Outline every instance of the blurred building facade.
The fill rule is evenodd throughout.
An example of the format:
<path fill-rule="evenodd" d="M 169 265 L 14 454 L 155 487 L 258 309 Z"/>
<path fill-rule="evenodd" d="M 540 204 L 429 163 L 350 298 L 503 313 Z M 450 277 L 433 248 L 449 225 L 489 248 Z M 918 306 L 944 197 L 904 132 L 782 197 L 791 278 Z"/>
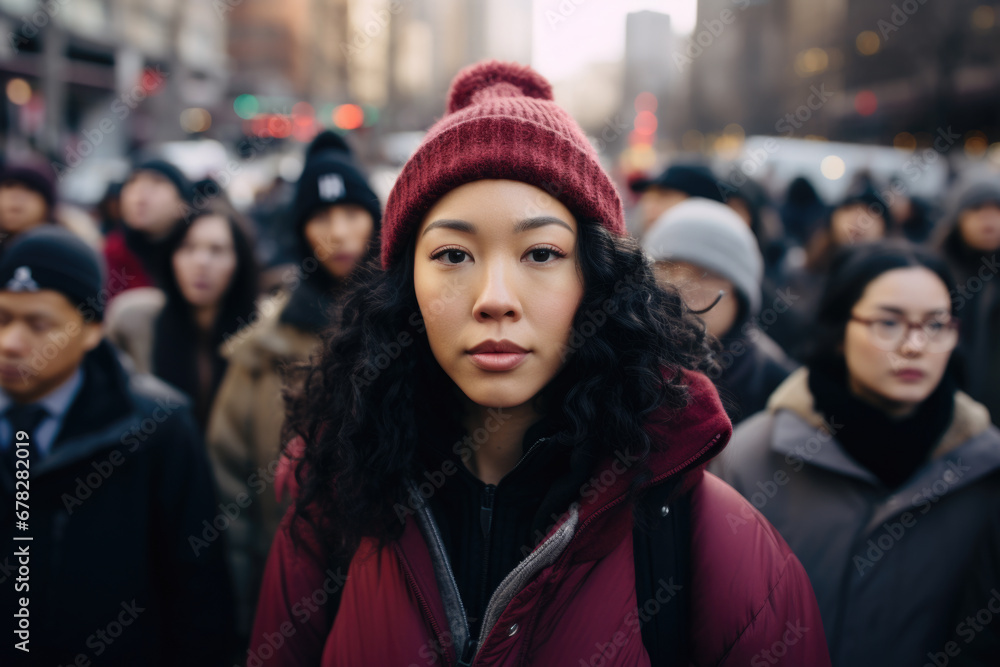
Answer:
<path fill-rule="evenodd" d="M 424 129 L 443 113 L 445 99 L 451 80 L 462 67 L 481 60 L 493 58 L 527 64 L 531 62 L 532 24 L 532 0 L 411 0 L 404 2 L 397 1 L 399 12 L 392 24 L 391 50 L 386 73 L 386 94 L 389 111 L 388 128 L 402 130 Z"/>
<path fill-rule="evenodd" d="M 67 148 L 82 148 L 87 152 L 128 149 L 130 143 L 168 139 L 183 134 L 176 118 L 184 107 L 214 104 L 224 89 L 227 71 L 225 15 L 229 0 L 212 3 L 195 0 L 0 0 L 0 23 L 7 38 L 0 50 L 0 74 L 8 91 L 3 120 L 7 150 L 15 150 L 27 143 L 59 160 Z M 147 98 L 164 94 L 157 105 L 144 104 Z"/>
<path fill-rule="evenodd" d="M 799 137 L 815 135 L 837 140 L 872 142 L 905 147 L 932 139 L 935 130 L 951 125 L 957 130 L 991 143 L 1000 140 L 1000 97 L 995 92 L 1000 84 L 1000 5 L 989 5 L 980 0 L 958 0 L 948 3 L 931 3 L 924 0 L 698 0 L 698 24 L 684 54 L 690 61 L 691 126 L 703 133 L 719 133 L 729 123 L 737 123 L 749 134 L 776 134 Z"/>

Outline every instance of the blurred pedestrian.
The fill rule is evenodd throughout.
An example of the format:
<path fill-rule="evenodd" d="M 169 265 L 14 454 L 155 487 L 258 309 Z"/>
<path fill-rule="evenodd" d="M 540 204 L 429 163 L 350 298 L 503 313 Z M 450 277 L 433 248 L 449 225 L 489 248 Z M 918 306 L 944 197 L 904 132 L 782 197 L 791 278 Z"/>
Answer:
<path fill-rule="evenodd" d="M 292 481 L 297 497 L 278 532 L 268 562 L 247 662 L 272 653 L 272 664 L 391 665 L 441 661 L 448 664 L 596 664 L 614 658 L 615 664 L 746 664 L 799 622 L 811 630 L 786 643 L 790 663 L 828 665 L 822 630 L 805 574 L 772 528 L 762 521 L 734 536 L 724 516 L 752 512 L 748 502 L 699 467 L 726 443 L 731 427 L 710 382 L 692 368 L 705 366 L 706 336 L 673 291 L 661 290 L 637 242 L 627 236 L 620 199 L 581 128 L 553 101 L 551 85 L 529 67 L 492 61 L 472 66 L 456 75 L 445 113 L 404 167 L 389 197 L 382 237 L 382 273 L 365 274 L 346 310 L 341 334 L 326 341 L 306 389 L 291 406 L 289 432 L 302 436 L 286 449 L 297 461 Z M 301 624 L 296 601 L 318 589 L 329 595 L 321 611 Z M 267 638 L 290 623 L 298 630 L 278 648 Z"/>
<path fill-rule="evenodd" d="M 193 193 L 192 184 L 178 168 L 163 160 L 150 160 L 136 167 L 122 186 L 120 200 L 122 227 L 109 233 L 105 241 L 104 254 L 108 272 L 106 288 L 111 296 L 130 288 L 162 285 L 164 266 L 163 243 L 188 210 Z"/>
<path fill-rule="evenodd" d="M 288 291 L 263 300 L 256 325 L 235 338 L 227 351 L 229 366 L 218 393 L 208 429 L 208 445 L 224 502 L 235 502 L 242 497 L 252 498 L 251 504 L 242 508 L 228 546 L 238 602 L 240 632 L 248 639 L 268 550 L 288 502 L 277 503 L 273 490 L 263 482 L 272 480 L 281 445 L 280 436 L 284 415 L 281 391 L 286 380 L 294 382 L 296 374 L 282 372 L 308 359 L 319 345 L 319 333 L 338 322 L 338 314 L 351 279 L 359 267 L 375 258 L 382 207 L 343 138 L 329 131 L 318 136 L 309 147 L 290 215 L 286 217 L 296 236 L 297 268 L 289 271 Z"/>
<path fill-rule="evenodd" d="M 994 423 L 1000 425 L 1000 275 L 1000 259 L 1000 182 L 967 182 L 956 192 L 950 212 L 939 231 L 936 243 L 947 259 L 957 279 L 955 297 L 956 313 L 962 322 L 961 350 L 964 358 L 965 377 L 970 394 L 989 408 Z"/>
<path fill-rule="evenodd" d="M 96 206 L 94 212 L 102 234 L 106 236 L 115 230 L 118 230 L 122 226 L 121 215 L 121 204 L 120 197 L 123 184 L 119 182 L 111 182 L 107 186 L 104 194 Z"/>
<path fill-rule="evenodd" d="M 712 465 L 775 525 L 804 565 L 816 591 L 835 666 L 921 665 L 949 640 L 955 629 L 954 613 L 968 581 L 998 580 L 1000 537 L 1000 431 L 990 424 L 987 409 L 956 388 L 954 356 L 958 333 L 950 296 L 955 286 L 944 262 L 928 251 L 901 241 L 875 243 L 841 256 L 833 266 L 821 302 L 806 368 L 796 372 L 772 394 L 767 410 L 740 425 L 729 448 Z M 740 531 L 747 516 L 732 518 L 733 531 Z"/>
<path fill-rule="evenodd" d="M 834 257 L 843 249 L 883 239 L 892 225 L 887 204 L 879 192 L 872 187 L 868 181 L 862 180 L 856 188 L 848 192 L 843 199 L 831 208 L 822 225 L 813 234 L 808 246 L 805 267 L 788 272 L 785 283 L 779 287 L 787 301 L 793 304 L 788 313 L 776 322 L 769 332 L 774 340 L 791 356 L 801 359 L 807 342 L 806 333 L 814 321 L 820 295 Z"/>
<path fill-rule="evenodd" d="M 763 260 L 755 238 L 738 214 L 725 205 L 699 198 L 691 198 L 672 208 L 657 221 L 643 240 L 644 251 L 655 262 L 654 269 L 659 279 L 680 291 L 687 305 L 703 319 L 708 333 L 720 340 L 721 350 L 717 356 L 717 367 L 709 371 L 709 377 L 715 382 L 728 414 L 734 425 L 765 407 L 768 396 L 796 366 L 761 329 L 758 317 L 761 307 L 761 282 L 763 275 Z"/>
<path fill-rule="evenodd" d="M 719 183 L 709 167 L 700 164 L 678 163 L 668 167 L 660 174 L 654 178 L 644 178 L 633 181 L 628 187 L 639 196 L 639 205 L 642 226 L 640 236 L 644 235 L 660 216 L 674 206 L 690 197 L 699 197 L 721 202 L 723 198 Z"/>
<path fill-rule="evenodd" d="M 176 226 L 160 245 L 168 261 L 162 291 L 151 288 L 133 289 L 115 299 L 108 310 L 108 337 L 132 358 L 137 370 L 152 373 L 190 396 L 196 421 L 204 433 L 213 402 L 228 363 L 220 348 L 252 319 L 257 295 L 257 271 L 250 240 L 229 209 L 219 205 L 203 209 L 189 224 Z"/>
<path fill-rule="evenodd" d="M 54 176 L 44 169 L 26 165 L 9 165 L 0 170 L 0 253 L 21 234 L 55 220 L 56 189 Z"/>
<path fill-rule="evenodd" d="M 735 174 L 729 179 L 729 183 L 742 182 L 740 186 L 735 189 L 729 186 L 723 187 L 726 205 L 738 213 L 754 234 L 764 262 L 764 276 L 761 282 L 762 297 L 769 300 L 775 296 L 777 288 L 784 282 L 789 270 L 788 262 L 789 250 L 793 247 L 792 242 L 784 232 L 781 221 L 765 189 L 757 182 L 738 172 L 739 179 Z"/>
<path fill-rule="evenodd" d="M 232 631 L 231 595 L 222 547 L 213 525 L 217 510 L 210 469 L 187 403 L 181 395 L 153 377 L 127 375 L 101 331 L 101 272 L 97 254 L 67 231 L 49 227 L 25 233 L 0 259 L 0 428 L 3 564 L 30 570 L 30 584 L 9 574 L 0 582 L 3 618 L 14 619 L 15 607 L 27 606 L 30 629 L 29 654 L 17 651 L 10 636 L 0 651 L 0 663 L 15 666 L 27 655 L 37 665 L 85 664 L 93 654 L 105 663 L 119 665 L 200 665 L 216 667 L 230 654 Z"/>
<path fill-rule="evenodd" d="M 896 236 L 905 238 L 915 243 L 923 243 L 929 240 L 934 227 L 935 213 L 932 203 L 926 199 L 909 192 L 907 184 L 901 175 L 897 175 L 892 178 L 889 190 L 889 210 L 894 225 L 887 236 Z"/>
<path fill-rule="evenodd" d="M 827 207 L 811 182 L 806 177 L 798 176 L 790 183 L 780 210 L 782 225 L 785 231 L 794 244 L 801 247 L 806 245 L 828 213 Z"/>

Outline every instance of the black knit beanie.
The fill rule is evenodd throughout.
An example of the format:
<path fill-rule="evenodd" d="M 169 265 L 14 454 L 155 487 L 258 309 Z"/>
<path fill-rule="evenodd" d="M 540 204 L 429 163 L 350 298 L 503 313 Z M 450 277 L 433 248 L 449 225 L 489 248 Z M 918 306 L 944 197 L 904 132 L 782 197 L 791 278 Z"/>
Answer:
<path fill-rule="evenodd" d="M 6 249 L 0 261 L 0 291 L 33 292 L 44 290 L 53 290 L 61 293 L 84 314 L 85 319 L 100 321 L 103 317 L 104 302 L 100 297 L 103 283 L 102 264 L 96 252 L 74 234 L 56 226 L 43 226 L 23 233 Z"/>
<path fill-rule="evenodd" d="M 172 183 L 178 192 L 179 196 L 184 202 L 191 203 L 194 193 L 194 187 L 190 180 L 174 165 L 164 160 L 156 159 L 140 163 L 132 172 L 132 175 L 142 171 L 150 171 L 155 172 L 164 177 Z"/>

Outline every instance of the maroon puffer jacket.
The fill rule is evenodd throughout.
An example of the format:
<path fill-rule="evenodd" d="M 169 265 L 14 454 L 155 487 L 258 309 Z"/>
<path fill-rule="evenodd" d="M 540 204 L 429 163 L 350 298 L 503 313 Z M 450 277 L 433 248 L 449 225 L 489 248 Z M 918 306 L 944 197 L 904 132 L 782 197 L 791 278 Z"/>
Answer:
<path fill-rule="evenodd" d="M 831 664 L 814 594 L 801 564 L 771 525 L 737 492 L 701 467 L 726 444 L 732 429 L 710 381 L 691 372 L 686 376 L 693 398 L 688 409 L 648 429 L 661 446 L 650 457 L 654 485 L 681 475 L 692 494 L 691 652 L 693 665 L 724 665 L 825 667 Z M 280 527 L 266 567 L 247 663 L 248 667 L 270 666 L 457 665 L 455 641 L 436 576 L 433 552 L 416 520 L 409 518 L 399 541 L 379 551 L 373 543 L 363 543 L 346 573 L 328 570 L 318 545 L 295 547 L 288 533 L 290 513 Z M 483 623 L 484 633 L 473 665 L 649 666 L 639 630 L 640 615 L 653 613 L 673 595 L 668 585 L 655 593 L 658 599 L 636 601 L 631 512 L 626 494 L 631 472 L 618 461 L 608 461 L 591 479 L 578 504 L 495 592 Z M 323 606 L 330 593 L 343 589 L 337 618 L 327 618 Z"/>

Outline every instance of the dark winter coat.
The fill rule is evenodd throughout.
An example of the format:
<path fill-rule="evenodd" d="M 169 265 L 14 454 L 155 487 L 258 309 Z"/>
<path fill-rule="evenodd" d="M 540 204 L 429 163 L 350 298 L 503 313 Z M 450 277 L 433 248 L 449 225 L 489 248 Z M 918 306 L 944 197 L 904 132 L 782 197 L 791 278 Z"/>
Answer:
<path fill-rule="evenodd" d="M 741 327 L 721 339 L 721 352 L 718 357 L 720 370 L 717 376 L 712 376 L 727 412 L 734 426 L 764 408 L 770 395 L 797 366 L 773 340 L 755 327 Z"/>
<path fill-rule="evenodd" d="M 230 656 L 232 629 L 231 594 L 220 533 L 209 531 L 205 522 L 222 526 L 208 463 L 188 406 L 179 393 L 151 376 L 128 376 L 106 341 L 85 357 L 83 386 L 69 409 L 49 455 L 30 469 L 29 531 L 15 531 L 13 480 L 3 472 L 0 602 L 8 629 L 17 597 L 30 597 L 30 665 L 86 664 L 165 666 L 221 665 Z M 14 591 L 20 559 L 13 552 L 23 544 L 29 546 L 29 589 Z M 0 665 L 24 664 L 25 654 L 14 650 L 9 628 L 0 653 Z M 13 542 L 14 533 L 33 537 L 31 542 Z"/>
<path fill-rule="evenodd" d="M 273 654 L 267 665 L 456 665 L 456 644 L 465 645 L 464 614 L 431 511 L 423 504 L 405 522 L 402 538 L 381 549 L 373 541 L 365 541 L 347 569 L 331 569 L 316 541 L 297 550 L 288 533 L 293 514 L 286 515 L 268 561 L 247 665 Z M 653 486 L 681 480 L 691 495 L 691 652 L 693 664 L 721 666 L 768 664 L 779 650 L 787 664 L 823 666 L 830 663 L 815 601 L 801 566 L 774 530 L 735 491 L 701 468 L 727 441 L 731 426 L 709 381 L 701 375 L 687 375 L 693 399 L 688 409 L 649 430 L 657 446 L 649 459 Z M 640 634 L 640 609 L 670 603 L 671 590 L 657 591 L 658 600 L 637 600 L 632 545 L 632 504 L 626 500 L 631 471 L 617 459 L 600 464 L 575 505 L 493 593 L 483 621 L 473 665 L 650 665 Z M 324 605 L 331 595 L 340 595 L 339 610 L 332 619 Z M 743 530 L 732 530 L 729 515 L 748 517 Z"/>
<path fill-rule="evenodd" d="M 964 596 L 985 602 L 990 590 L 974 590 L 974 582 L 997 582 L 1000 561 L 992 557 L 1000 547 L 1000 431 L 991 425 L 985 408 L 960 392 L 955 395 L 954 416 L 927 462 L 896 490 L 885 489 L 876 476 L 853 460 L 837 441 L 836 432 L 850 422 L 850 415 L 825 417 L 814 410 L 805 368 L 793 374 L 773 395 L 766 411 L 746 421 L 735 431 L 731 445 L 710 467 L 743 494 L 781 533 L 806 568 L 816 592 L 834 665 L 841 667 L 922 666 L 955 635 Z M 975 645 L 968 649 L 963 637 L 960 648 L 970 654 Z"/>

